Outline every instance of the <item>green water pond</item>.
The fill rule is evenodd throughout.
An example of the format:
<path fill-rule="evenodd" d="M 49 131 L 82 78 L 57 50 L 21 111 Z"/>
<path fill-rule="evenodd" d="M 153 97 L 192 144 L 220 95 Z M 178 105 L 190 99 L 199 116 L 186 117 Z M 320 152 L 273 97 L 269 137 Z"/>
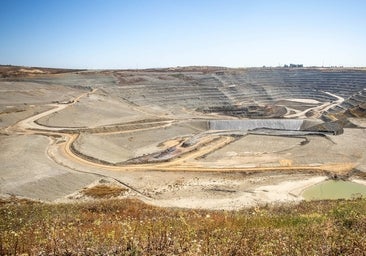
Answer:
<path fill-rule="evenodd" d="M 351 199 L 357 197 L 366 197 L 366 186 L 364 185 L 349 181 L 335 180 L 328 180 L 310 187 L 303 192 L 302 195 L 306 200 L 310 200 L 341 199 Z"/>

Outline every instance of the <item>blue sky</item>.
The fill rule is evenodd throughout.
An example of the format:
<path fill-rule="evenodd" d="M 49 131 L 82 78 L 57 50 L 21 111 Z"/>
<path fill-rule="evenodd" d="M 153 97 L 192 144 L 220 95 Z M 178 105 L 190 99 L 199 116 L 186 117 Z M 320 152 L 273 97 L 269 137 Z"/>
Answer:
<path fill-rule="evenodd" d="M 197 65 L 212 65 L 233 67 L 274 66 L 290 63 L 301 63 L 307 66 L 339 66 L 366 66 L 366 1 L 360 0 L 304 0 L 300 1 L 274 0 L 254 0 L 250 1 L 224 0 L 79 0 L 1 0 L 0 11 L 0 64 L 74 68 L 134 68 L 167 67 Z"/>

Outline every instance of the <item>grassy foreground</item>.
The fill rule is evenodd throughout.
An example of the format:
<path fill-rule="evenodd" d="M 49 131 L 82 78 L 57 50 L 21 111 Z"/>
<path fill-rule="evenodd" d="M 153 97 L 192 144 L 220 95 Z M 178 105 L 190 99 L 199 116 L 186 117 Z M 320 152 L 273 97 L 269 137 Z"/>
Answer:
<path fill-rule="evenodd" d="M 254 208 L 238 211 L 206 211 L 156 208 L 134 200 L 106 200 L 94 203 L 66 204 L 45 204 L 13 199 L 6 201 L 0 201 L 0 255 L 24 254 L 29 255 L 222 255 L 363 255 L 366 250 L 366 200 L 305 202 L 295 205 Z"/>

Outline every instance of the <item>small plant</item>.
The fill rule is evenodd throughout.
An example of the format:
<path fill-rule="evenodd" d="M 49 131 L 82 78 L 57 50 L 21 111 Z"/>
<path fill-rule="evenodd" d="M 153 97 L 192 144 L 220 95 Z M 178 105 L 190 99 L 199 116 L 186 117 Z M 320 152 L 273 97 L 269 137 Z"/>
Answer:
<path fill-rule="evenodd" d="M 83 194 L 90 197 L 100 199 L 105 198 L 103 199 L 121 196 L 126 192 L 129 190 L 127 189 L 122 187 L 103 185 L 97 185 L 92 187 L 91 187 L 83 190 Z"/>

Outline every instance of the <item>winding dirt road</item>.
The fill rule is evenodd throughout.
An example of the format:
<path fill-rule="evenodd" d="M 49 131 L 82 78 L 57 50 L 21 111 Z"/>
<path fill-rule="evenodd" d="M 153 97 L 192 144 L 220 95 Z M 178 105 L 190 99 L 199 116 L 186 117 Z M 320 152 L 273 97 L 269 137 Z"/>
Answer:
<path fill-rule="evenodd" d="M 286 118 L 307 118 L 306 114 L 311 111 L 312 111 L 316 114 L 313 116 L 317 118 L 321 116 L 321 114 L 333 107 L 340 104 L 344 101 L 344 98 L 341 97 L 337 95 L 327 92 L 322 92 L 329 95 L 337 99 L 336 101 L 330 102 L 326 102 L 319 106 L 314 107 L 306 109 L 306 110 L 293 114 L 285 115 Z"/>

